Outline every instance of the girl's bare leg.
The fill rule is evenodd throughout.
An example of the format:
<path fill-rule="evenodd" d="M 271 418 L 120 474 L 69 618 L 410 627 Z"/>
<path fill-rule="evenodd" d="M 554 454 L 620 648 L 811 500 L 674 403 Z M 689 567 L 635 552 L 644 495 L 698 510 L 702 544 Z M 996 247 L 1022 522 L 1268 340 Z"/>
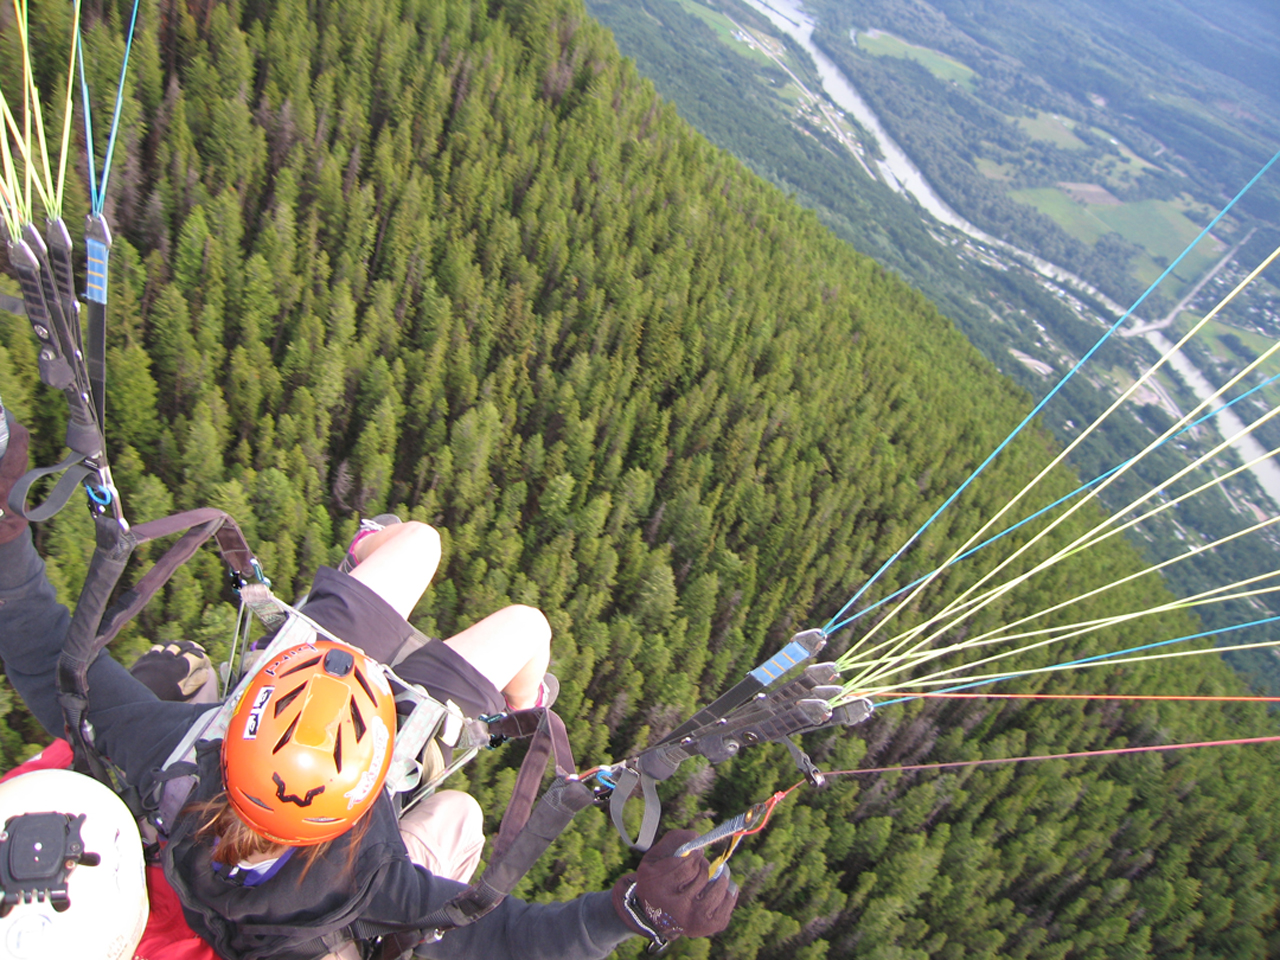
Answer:
<path fill-rule="evenodd" d="M 551 629 L 546 617 L 538 609 L 524 605 L 512 605 L 494 613 L 444 642 L 455 650 L 504 694 L 510 707 L 514 709 L 523 709 L 535 706 L 538 698 L 540 686 L 549 664 Z"/>
<path fill-rule="evenodd" d="M 437 531 L 425 523 L 411 521 L 386 527 L 364 537 L 355 546 L 355 556 L 359 562 L 350 575 L 375 591 L 406 620 L 422 596 L 437 570 L 441 557 L 441 541 Z"/>

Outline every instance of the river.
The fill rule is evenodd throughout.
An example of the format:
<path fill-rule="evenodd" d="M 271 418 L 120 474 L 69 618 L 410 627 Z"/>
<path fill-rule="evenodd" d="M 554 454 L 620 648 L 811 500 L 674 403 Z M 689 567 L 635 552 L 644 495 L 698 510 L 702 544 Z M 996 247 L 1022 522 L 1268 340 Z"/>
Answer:
<path fill-rule="evenodd" d="M 1245 424 L 1232 409 L 1226 408 L 1221 400 L 1209 400 L 1216 391 L 1210 382 L 1193 363 L 1178 350 L 1169 354 L 1168 364 L 1183 380 L 1201 402 L 1210 401 L 1210 409 L 1217 411 L 1213 422 L 1224 439 L 1234 436 L 1245 429 Z M 1280 504 L 1280 467 L 1272 460 L 1262 460 L 1249 469 L 1273 502 Z M 1236 438 L 1231 445 L 1246 463 L 1264 456 L 1266 451 L 1262 444 L 1250 434 Z M 1169 353 L 1175 345 L 1159 331 L 1149 330 L 1142 335 L 1161 355 Z"/>
<path fill-rule="evenodd" d="M 874 112 L 839 68 L 812 40 L 815 21 L 798 0 L 745 0 L 749 5 L 767 17 L 775 26 L 802 46 L 814 61 L 827 96 L 862 126 L 875 142 L 882 158 L 875 161 L 877 168 L 888 185 L 896 191 L 909 195 L 934 218 L 979 242 L 1015 257 L 1042 275 L 1086 295 L 1113 313 L 1112 321 L 1125 314 L 1125 309 L 1078 276 L 1031 253 L 986 233 L 962 217 L 939 196 L 919 169 L 885 129 Z"/>
<path fill-rule="evenodd" d="M 855 120 L 873 138 L 882 158 L 874 161 L 885 182 L 897 192 L 906 193 L 937 220 L 986 245 L 1013 256 L 1046 277 L 1082 292 L 1114 314 L 1108 325 L 1127 311 L 1081 278 L 1033 254 L 985 233 L 962 217 L 939 196 L 907 154 L 885 130 L 878 117 L 839 68 L 812 40 L 815 21 L 798 0 L 745 0 L 801 46 L 813 59 L 828 97 Z M 1202 402 L 1208 400 L 1215 391 L 1206 377 L 1180 352 L 1173 353 L 1168 362 Z M 1250 470 L 1274 503 L 1280 506 L 1280 468 L 1272 461 L 1262 461 Z M 1213 421 L 1225 439 L 1244 429 L 1244 425 L 1232 410 L 1221 410 Z M 1263 446 L 1251 436 L 1244 436 L 1231 444 L 1247 463 L 1264 454 Z M 1156 330 L 1142 332 L 1143 337 L 1163 355 L 1173 344 Z M 1222 401 L 1214 401 L 1211 408 L 1220 409 Z"/>

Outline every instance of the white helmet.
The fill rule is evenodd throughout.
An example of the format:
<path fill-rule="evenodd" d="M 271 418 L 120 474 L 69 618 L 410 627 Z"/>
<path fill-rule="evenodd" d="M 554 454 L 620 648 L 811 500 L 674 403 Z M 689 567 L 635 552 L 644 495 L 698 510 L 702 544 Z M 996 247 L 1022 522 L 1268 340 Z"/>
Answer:
<path fill-rule="evenodd" d="M 17 960 L 51 960 L 75 956 L 79 960 L 129 960 L 142 936 L 148 915 L 143 852 L 137 825 L 123 801 L 99 781 L 70 771 L 45 769 L 23 774 L 0 783 L 0 887 L 4 888 L 0 911 L 0 956 Z"/>

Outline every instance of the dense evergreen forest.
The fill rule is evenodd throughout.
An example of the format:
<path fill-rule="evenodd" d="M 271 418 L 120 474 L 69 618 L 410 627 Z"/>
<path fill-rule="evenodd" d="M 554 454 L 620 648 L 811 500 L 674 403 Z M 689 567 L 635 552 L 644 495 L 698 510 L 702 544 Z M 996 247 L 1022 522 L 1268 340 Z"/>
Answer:
<path fill-rule="evenodd" d="M 414 619 L 427 633 L 448 634 L 509 601 L 536 603 L 552 620 L 561 710 L 584 766 L 623 756 L 710 698 L 800 628 L 821 625 L 1025 414 L 1027 396 L 997 373 L 927 300 L 694 132 L 655 93 L 575 0 L 145 1 L 126 94 L 126 121 L 108 214 L 117 231 L 111 301 L 109 425 L 116 476 L 135 521 L 189 505 L 216 504 L 240 519 L 282 595 L 304 591 L 316 565 L 337 560 L 360 515 L 395 510 L 441 528 L 446 562 Z M 730 929 L 713 941 L 677 942 L 668 955 L 689 958 L 1260 957 L 1280 955 L 1276 750 L 1248 747 L 836 778 L 825 791 L 801 790 L 731 862 L 743 896 Z M 1255 705 L 921 700 L 880 710 L 866 725 L 806 744 L 828 770 L 1003 757 L 1274 733 L 1275 723 Z M 784 750 L 763 746 L 712 770 L 694 768 L 664 785 L 665 826 L 708 826 L 798 779 Z M 1034 432 L 1017 442 L 865 601 L 870 602 L 936 565 L 1043 464 L 1052 441 Z M 216 558 L 202 555 L 119 646 L 122 658 L 158 638 L 199 637 L 224 657 L 234 617 Z M 1241 682 L 1214 657 L 1018 681 L 1005 692 L 1239 694 Z M 604 886 L 634 861 L 603 816 L 587 810 L 523 885 L 525 896 L 555 899 Z M 60 455 L 60 401 L 35 385 L 35 347 L 23 319 L 0 313 L 0 397 L 35 428 L 42 462 Z M 982 615 L 994 623 L 1142 567 L 1133 549 L 1115 541 L 1066 574 L 1041 576 Z M 85 46 L 99 116 L 113 100 L 125 3 L 93 3 Z M 56 583 L 72 597 L 90 547 L 87 516 L 71 509 L 37 531 Z M 1025 659 L 1032 666 L 1192 631 L 1188 618 L 1171 614 Z M 70 7 L 35 4 L 33 34 L 41 89 L 57 89 Z M 485 754 L 466 782 L 497 822 L 519 750 Z M 9 692 L 1 692 L 5 768 L 44 739 Z M 1074 611 L 1077 620 L 1164 596 L 1148 576 Z M 944 578 L 907 615 L 920 618 L 959 582 Z M 18 61 L 5 46 L 0 83 L 12 90 Z M 1074 486 L 1062 473 L 1046 496 Z"/>

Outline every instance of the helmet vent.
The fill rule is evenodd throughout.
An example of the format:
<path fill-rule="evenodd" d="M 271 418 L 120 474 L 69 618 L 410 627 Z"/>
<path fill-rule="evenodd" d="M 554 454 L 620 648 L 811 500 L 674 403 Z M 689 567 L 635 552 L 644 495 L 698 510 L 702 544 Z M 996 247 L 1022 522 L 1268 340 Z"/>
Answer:
<path fill-rule="evenodd" d="M 338 773 L 342 772 L 342 730 L 340 726 L 336 732 L 335 745 L 333 753 L 334 764 Z"/>
<path fill-rule="evenodd" d="M 369 699 L 371 703 L 375 704 L 378 702 L 376 697 L 363 673 L 357 667 L 354 671 L 355 676 L 360 685 Z"/>
<path fill-rule="evenodd" d="M 306 684 L 304 683 L 293 690 L 276 701 L 273 717 L 277 717 L 306 689 Z"/>
<path fill-rule="evenodd" d="M 350 700 L 350 708 L 355 735 L 357 743 L 362 739 L 366 731 L 367 726 L 358 707 L 354 695 Z"/>
<path fill-rule="evenodd" d="M 253 803 L 258 806 L 269 811 L 273 809 L 269 804 L 254 796 L 245 792 L 241 791 L 246 798 Z"/>
<path fill-rule="evenodd" d="M 274 754 L 280 751 L 291 740 L 300 718 L 301 714 L 295 717 L 279 740 L 275 745 L 272 752 Z"/>
<path fill-rule="evenodd" d="M 297 664 L 280 674 L 281 678 L 291 675 L 298 672 L 312 667 L 321 662 L 321 657 L 317 656 L 306 661 Z"/>

